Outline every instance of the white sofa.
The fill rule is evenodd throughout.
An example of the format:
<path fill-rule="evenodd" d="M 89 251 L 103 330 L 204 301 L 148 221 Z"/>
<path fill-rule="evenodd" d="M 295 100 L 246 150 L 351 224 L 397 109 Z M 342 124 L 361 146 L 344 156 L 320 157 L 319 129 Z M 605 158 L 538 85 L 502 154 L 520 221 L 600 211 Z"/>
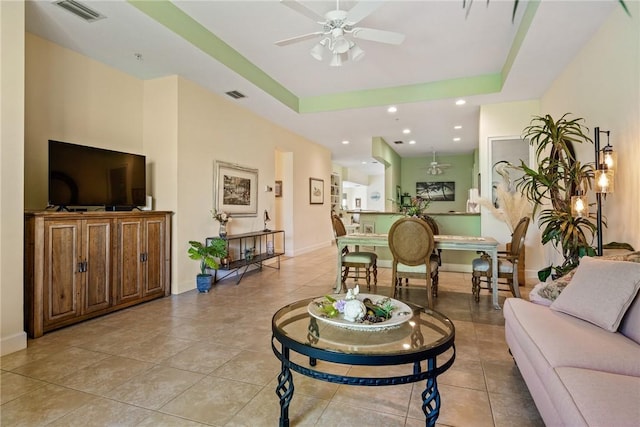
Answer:
<path fill-rule="evenodd" d="M 515 298 L 507 299 L 504 306 L 505 330 L 507 344 L 546 425 L 553 426 L 635 427 L 640 426 L 640 297 L 636 292 L 627 301 L 634 301 L 620 312 L 622 319 L 616 332 L 611 332 L 585 320 L 559 311 L 554 306 L 550 307 Z M 574 284 L 570 282 L 567 289 Z"/>

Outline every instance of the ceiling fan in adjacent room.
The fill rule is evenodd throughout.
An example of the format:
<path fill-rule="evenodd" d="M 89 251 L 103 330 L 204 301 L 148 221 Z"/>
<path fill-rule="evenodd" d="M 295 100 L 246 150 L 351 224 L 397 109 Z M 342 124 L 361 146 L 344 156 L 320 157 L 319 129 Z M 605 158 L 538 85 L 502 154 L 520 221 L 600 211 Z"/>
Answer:
<path fill-rule="evenodd" d="M 433 153 L 433 159 L 430 165 L 427 169 L 427 174 L 432 175 L 439 175 L 444 173 L 444 169 L 451 167 L 451 164 L 439 163 L 436 159 L 436 154 L 434 150 Z"/>
<path fill-rule="evenodd" d="M 382 2 L 361 1 L 348 11 L 340 9 L 339 0 L 336 0 L 336 10 L 329 11 L 323 17 L 296 0 L 281 0 L 282 4 L 311 19 L 322 26 L 321 30 L 275 42 L 278 47 L 320 37 L 320 41 L 316 43 L 310 52 L 311 56 L 319 61 L 323 59 L 325 49 L 329 50 L 332 56 L 330 66 L 341 66 L 343 62 L 348 60 L 356 61 L 364 57 L 364 52 L 351 38 L 398 45 L 403 42 L 405 35 L 395 32 L 354 26 L 381 6 Z"/>

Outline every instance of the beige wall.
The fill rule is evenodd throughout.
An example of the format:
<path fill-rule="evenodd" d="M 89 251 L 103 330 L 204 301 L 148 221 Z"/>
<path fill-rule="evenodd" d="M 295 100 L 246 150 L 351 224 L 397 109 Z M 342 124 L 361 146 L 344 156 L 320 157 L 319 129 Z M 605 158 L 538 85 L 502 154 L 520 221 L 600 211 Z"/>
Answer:
<path fill-rule="evenodd" d="M 538 101 L 527 101 L 486 105 L 482 106 L 480 112 L 479 137 L 479 171 L 481 175 L 481 197 L 486 199 L 491 197 L 487 189 L 491 189 L 491 165 L 488 156 L 489 138 L 513 137 L 518 138 L 521 134 L 523 129 L 530 123 L 532 116 L 540 114 Z M 526 270 L 525 274 L 528 280 L 535 280 L 537 276 L 537 271 L 545 266 L 543 249 L 540 245 L 540 236 L 536 224 L 532 223 L 529 228 L 525 242 Z M 494 237 L 503 244 L 510 241 L 510 230 L 504 222 L 494 217 L 487 209 L 483 207 L 481 218 L 481 234 Z"/>
<path fill-rule="evenodd" d="M 486 146 L 487 138 L 495 136 L 516 136 L 520 134 L 533 115 L 550 114 L 556 119 L 569 111 L 575 117 L 583 117 L 593 136 L 593 127 L 611 131 L 611 142 L 619 153 L 619 166 L 616 173 L 616 193 L 608 197 L 604 205 L 603 212 L 607 218 L 608 228 L 604 230 L 604 242 L 616 241 L 629 243 L 640 249 L 640 194 L 637 190 L 640 179 L 640 170 L 637 166 L 640 161 L 640 3 L 628 1 L 631 17 L 627 16 L 621 8 L 614 8 L 609 18 L 556 80 L 540 101 L 491 105 L 482 106 L 480 124 L 480 171 L 487 171 Z M 528 277 L 535 277 L 538 270 L 558 260 L 557 252 L 548 245 L 545 249 L 540 246 L 540 235 L 537 224 L 533 223 L 527 236 L 526 268 Z M 498 237 L 501 242 L 507 241 L 509 233 L 505 226 L 489 214 L 482 214 L 482 233 Z M 593 144 L 586 144 L 577 148 L 579 161 L 594 162 Z M 483 178 L 483 189 L 489 183 Z M 606 144 L 606 138 L 603 134 L 602 144 Z"/>
<path fill-rule="evenodd" d="M 608 227 L 603 230 L 603 242 L 617 241 L 631 243 L 636 249 L 640 249 L 640 193 L 638 189 L 640 182 L 640 131 L 640 2 L 627 2 L 632 17 L 627 16 L 620 7 L 614 8 L 611 16 L 565 70 L 541 100 L 541 111 L 556 117 L 570 111 L 576 117 L 583 117 L 593 136 L 593 127 L 611 131 L 611 142 L 618 155 L 618 166 L 615 179 L 616 192 L 608 197 L 603 205 L 603 213 L 607 218 Z M 595 157 L 592 144 L 578 148 L 578 158 L 584 162 L 593 162 Z M 606 145 L 606 135 L 601 135 L 601 146 Z"/>
<path fill-rule="evenodd" d="M 142 134 L 143 124 L 142 116 L 143 82 L 130 76 L 31 34 L 26 33 L 25 106 L 25 209 L 44 209 L 47 205 L 48 140 L 51 139 L 116 150 L 143 154 Z"/>
<path fill-rule="evenodd" d="M 23 2 L 11 2 L 1 1 L 0 6 L 0 72 L 0 160 L 0 343 L 0 356 L 19 350 L 26 347 L 26 335 L 23 328 L 23 205 L 24 189 L 23 185 L 24 121 L 24 21 L 25 11 Z"/>
<path fill-rule="evenodd" d="M 154 209 L 173 211 L 172 230 L 172 292 L 180 293 L 194 288 L 198 265 L 187 257 L 188 240 L 200 240 L 217 235 L 217 225 L 210 213 L 214 205 L 214 162 L 219 160 L 258 169 L 258 217 L 235 218 L 230 225 L 231 234 L 263 229 L 262 211 L 275 212 L 274 192 L 264 192 L 266 185 L 273 187 L 276 176 L 276 153 L 288 153 L 293 165 L 282 168 L 287 198 L 287 220 L 282 223 L 287 234 L 287 254 L 294 255 L 329 245 L 331 240 L 329 185 L 332 166 L 330 151 L 265 120 L 232 101 L 222 98 L 183 78 L 172 76 L 146 81 L 139 80 L 33 35 L 26 34 L 26 100 L 25 209 L 43 209 L 47 202 L 47 139 L 54 139 L 147 155 L 148 169 L 148 193 L 153 197 Z M 309 176 L 325 180 L 325 204 L 309 205 Z"/>

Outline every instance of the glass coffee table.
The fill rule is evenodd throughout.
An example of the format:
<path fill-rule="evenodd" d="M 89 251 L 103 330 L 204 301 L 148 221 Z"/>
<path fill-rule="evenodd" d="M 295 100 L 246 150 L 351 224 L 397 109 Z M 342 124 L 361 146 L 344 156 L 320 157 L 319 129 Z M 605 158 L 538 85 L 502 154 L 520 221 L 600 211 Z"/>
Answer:
<path fill-rule="evenodd" d="M 280 400 L 280 427 L 289 426 L 288 411 L 294 392 L 292 371 L 320 380 L 347 385 L 378 386 L 404 384 L 426 380 L 426 386 L 422 394 L 422 408 L 426 418 L 426 426 L 435 426 L 440 411 L 440 399 L 436 378 L 453 364 L 455 357 L 455 329 L 453 324 L 445 315 L 413 304 L 399 302 L 409 311 L 401 314 L 407 318 L 401 323 L 395 322 L 390 328 L 383 325 L 353 329 L 340 324 L 332 319 L 324 319 L 310 313 L 310 306 L 319 298 L 309 298 L 284 306 L 275 313 L 272 319 L 272 350 L 281 362 L 281 372 L 278 377 L 276 392 Z M 324 372 L 316 366 L 318 360 L 340 364 L 374 366 L 407 365 L 407 373 L 403 375 L 383 377 L 355 377 Z M 310 358 L 308 366 L 299 365 L 290 359 L 291 351 Z"/>

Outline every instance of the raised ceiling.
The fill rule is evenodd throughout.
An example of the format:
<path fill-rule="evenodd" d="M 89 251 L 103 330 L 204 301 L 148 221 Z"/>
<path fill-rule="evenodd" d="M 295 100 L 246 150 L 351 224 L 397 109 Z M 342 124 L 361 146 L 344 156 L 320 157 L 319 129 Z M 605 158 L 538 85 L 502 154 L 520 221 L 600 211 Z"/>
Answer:
<path fill-rule="evenodd" d="M 319 38 L 281 47 L 273 42 L 319 30 L 319 25 L 276 0 L 250 1 L 83 1 L 107 17 L 90 24 L 48 1 L 28 0 L 26 29 L 30 32 L 142 79 L 178 74 L 222 95 L 235 89 L 247 97 L 233 101 L 278 124 L 330 149 L 335 163 L 375 174 L 382 170 L 371 163 L 371 137 L 383 137 L 403 157 L 430 156 L 433 150 L 443 154 L 467 153 L 478 147 L 478 122 L 480 105 L 539 98 L 618 4 L 613 1 L 519 1 L 516 16 L 512 21 L 513 1 L 473 1 L 471 10 L 464 10 L 462 0 L 430 1 L 387 1 L 357 25 L 406 34 L 404 42 L 398 46 L 357 39 L 366 56 L 361 60 L 330 68 L 328 60 L 319 62 L 308 54 Z M 303 5 L 321 15 L 336 8 L 336 1 L 301 1 Z M 340 9 L 349 10 L 358 2 L 339 1 Z M 386 112 L 389 105 L 398 106 L 395 115 Z M 454 104 L 460 97 L 468 101 L 462 107 Z"/>

